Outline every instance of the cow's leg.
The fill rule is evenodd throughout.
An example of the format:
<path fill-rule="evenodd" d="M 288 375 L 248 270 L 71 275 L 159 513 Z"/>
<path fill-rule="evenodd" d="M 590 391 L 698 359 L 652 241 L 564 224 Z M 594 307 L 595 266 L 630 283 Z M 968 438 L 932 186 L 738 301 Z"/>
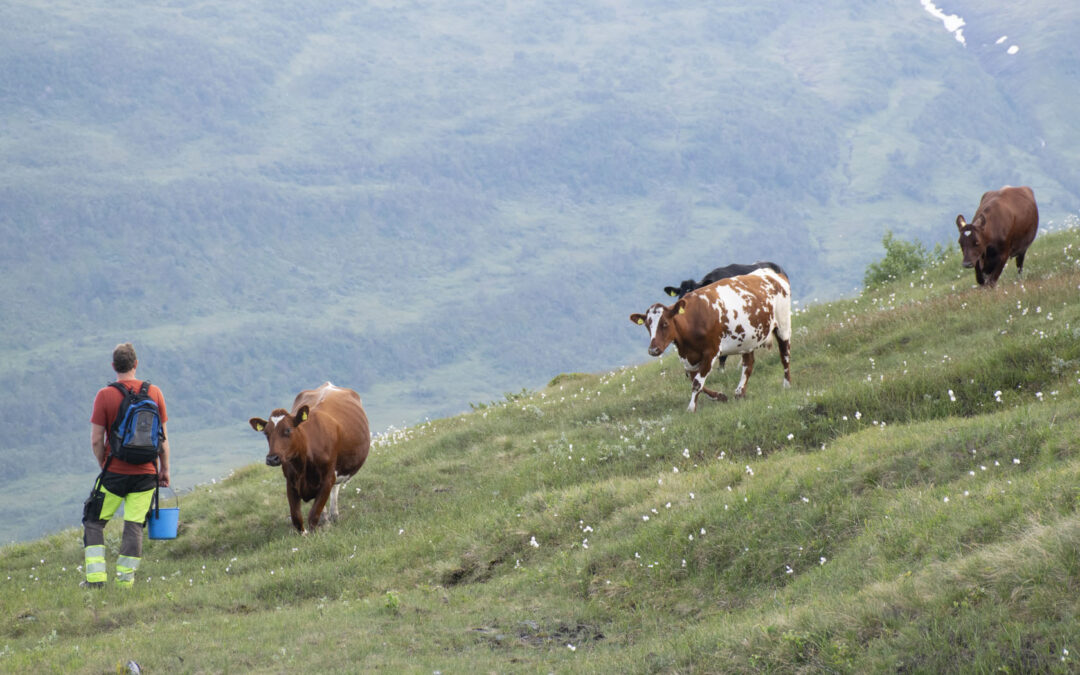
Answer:
<path fill-rule="evenodd" d="M 725 368 L 727 357 L 726 355 L 720 355 L 718 358 L 718 365 L 719 369 L 723 370 Z"/>
<path fill-rule="evenodd" d="M 722 354 L 718 357 L 718 351 L 711 353 L 706 352 L 702 362 L 710 365 L 702 375 L 702 384 L 701 391 L 714 400 L 722 402 L 726 402 L 727 398 L 724 394 L 718 391 L 714 391 L 704 386 L 704 379 L 711 370 L 711 365 L 716 361 L 721 362 L 725 358 Z"/>
<path fill-rule="evenodd" d="M 692 374 L 691 376 L 692 382 L 692 388 L 690 400 L 688 407 L 688 411 L 692 413 L 696 411 L 698 395 L 703 387 L 705 378 L 700 372 Z M 688 371 L 687 375 L 691 375 Z"/>
<path fill-rule="evenodd" d="M 329 514 L 331 522 L 335 522 L 339 519 L 338 501 L 338 497 L 341 484 L 336 482 L 335 482 L 330 495 Z"/>
<path fill-rule="evenodd" d="M 712 399 L 721 402 L 727 402 L 727 396 L 721 392 L 712 390 L 706 387 L 702 386 L 701 391 Z"/>
<path fill-rule="evenodd" d="M 986 278 L 983 272 L 981 259 L 980 261 L 976 261 L 974 268 L 977 282 L 978 286 L 984 286 L 986 283 Z"/>
<path fill-rule="evenodd" d="M 300 506 L 301 502 L 300 496 L 296 488 L 292 484 L 287 484 L 287 495 L 290 511 L 290 515 L 292 523 L 297 530 L 301 534 L 305 533 L 302 515 Z"/>
<path fill-rule="evenodd" d="M 695 373 L 692 377 L 692 391 L 690 404 L 688 408 L 689 412 L 696 412 L 696 404 L 699 393 L 704 393 L 714 400 L 723 402 L 728 399 L 723 393 L 709 389 L 704 386 L 707 377 L 711 369 L 710 367 L 714 356 L 710 356 L 702 361 L 706 365 Z"/>
<path fill-rule="evenodd" d="M 1020 253 L 1016 256 L 1017 276 L 1022 279 L 1022 273 L 1024 260 L 1026 253 L 1026 251 Z"/>
<path fill-rule="evenodd" d="M 790 368 L 790 340 L 785 340 L 780 337 L 778 332 L 774 332 L 775 338 L 779 351 L 784 372 L 783 387 L 789 389 L 791 385 Z"/>
<path fill-rule="evenodd" d="M 705 388 L 704 384 L 710 369 L 708 366 L 711 362 L 711 358 L 709 361 L 703 361 L 707 365 L 695 373 L 692 375 L 692 390 L 690 402 L 688 409 L 689 412 L 696 412 L 698 394 L 702 392 L 711 397 L 715 398 L 723 395 Z"/>
<path fill-rule="evenodd" d="M 314 530 L 320 522 L 323 510 L 336 483 L 333 479 L 328 477 L 323 482 L 311 508 L 308 517 L 308 521 L 310 529 Z"/>
<path fill-rule="evenodd" d="M 995 288 L 998 280 L 1004 269 L 1007 258 L 1002 258 L 1001 260 L 997 260 L 986 272 L 986 286 L 989 288 Z"/>
<path fill-rule="evenodd" d="M 754 360 L 753 352 L 747 352 L 742 355 L 743 366 L 739 383 L 735 391 L 735 397 L 740 398 L 745 397 L 745 391 L 747 382 L 753 370 Z"/>

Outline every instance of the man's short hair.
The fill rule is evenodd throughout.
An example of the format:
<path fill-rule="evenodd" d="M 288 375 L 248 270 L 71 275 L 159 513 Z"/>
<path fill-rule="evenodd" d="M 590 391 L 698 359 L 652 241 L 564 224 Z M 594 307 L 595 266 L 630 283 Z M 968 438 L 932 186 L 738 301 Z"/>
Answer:
<path fill-rule="evenodd" d="M 136 367 L 137 361 L 135 350 L 131 342 L 117 345 L 113 353 L 113 367 L 115 372 L 120 373 L 125 373 L 132 370 Z"/>

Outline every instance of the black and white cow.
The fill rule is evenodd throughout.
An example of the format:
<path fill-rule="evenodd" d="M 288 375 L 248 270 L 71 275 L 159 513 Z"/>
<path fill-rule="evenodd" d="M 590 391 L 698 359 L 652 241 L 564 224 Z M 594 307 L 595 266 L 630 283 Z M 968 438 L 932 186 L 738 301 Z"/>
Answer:
<path fill-rule="evenodd" d="M 681 298 L 689 292 L 727 278 L 742 275 L 749 274 L 758 269 L 768 268 L 787 277 L 786 272 L 777 264 L 765 261 L 759 261 L 752 264 L 732 264 L 714 269 L 702 278 L 700 282 L 692 279 L 684 280 L 678 287 L 668 286 L 664 288 L 665 293 L 672 297 Z"/>

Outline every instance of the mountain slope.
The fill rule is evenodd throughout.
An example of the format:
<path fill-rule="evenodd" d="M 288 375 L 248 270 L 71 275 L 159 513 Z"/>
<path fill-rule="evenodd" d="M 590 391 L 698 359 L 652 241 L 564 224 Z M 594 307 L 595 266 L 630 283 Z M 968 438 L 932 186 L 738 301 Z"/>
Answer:
<path fill-rule="evenodd" d="M 761 353 L 745 399 L 684 412 L 690 390 L 675 356 L 598 375 L 563 374 L 541 389 L 462 415 L 417 425 L 383 438 L 343 496 L 342 522 L 304 538 L 291 531 L 279 471 L 255 464 L 182 497 L 180 538 L 149 542 L 136 588 L 89 594 L 77 588 L 81 550 L 76 530 L 1 549 L 0 658 L 4 669 L 100 672 L 131 659 L 150 670 L 464 671 L 468 670 L 598 672 L 832 670 L 844 672 L 994 670 L 1064 672 L 1074 669 L 1080 533 L 1077 439 L 1080 434 L 1080 307 L 1080 229 L 1042 234 L 1040 251 L 1019 283 L 1011 266 L 994 292 L 972 288 L 970 277 L 943 263 L 851 299 L 812 307 L 794 317 L 793 390 L 782 390 L 776 352 Z M 713 383 L 726 392 L 738 377 L 729 366 Z"/>
<path fill-rule="evenodd" d="M 964 3 L 969 46 L 962 46 L 915 0 L 874 4 L 781 2 L 749 9 L 744 3 L 555 2 L 472 5 L 438 0 L 400 7 L 351 1 L 317 9 L 300 3 L 206 5 L 195 0 L 129 4 L 16 1 L 0 8 L 0 237 L 0 317 L 0 404 L 12 420 L 0 444 L 0 487 L 0 541 L 27 538 L 73 524 L 94 465 L 85 438 L 90 399 L 111 378 L 107 356 L 119 341 L 135 341 L 145 376 L 163 388 L 171 406 L 178 484 L 190 487 L 259 457 L 244 420 L 289 402 L 298 390 L 329 380 L 361 391 L 377 430 L 457 413 L 522 387 L 536 388 L 566 367 L 597 372 L 642 358 L 626 315 L 662 298 L 662 287 L 733 261 L 773 260 L 791 272 L 793 292 L 804 303 L 852 294 L 889 228 L 907 240 L 951 243 L 955 214 L 972 211 L 982 191 L 1007 183 L 1033 185 L 1046 225 L 1076 214 L 1078 206 L 1075 47 L 1080 5 Z M 1012 56 L 995 43 L 998 31 L 1011 33 L 1022 49 Z"/>

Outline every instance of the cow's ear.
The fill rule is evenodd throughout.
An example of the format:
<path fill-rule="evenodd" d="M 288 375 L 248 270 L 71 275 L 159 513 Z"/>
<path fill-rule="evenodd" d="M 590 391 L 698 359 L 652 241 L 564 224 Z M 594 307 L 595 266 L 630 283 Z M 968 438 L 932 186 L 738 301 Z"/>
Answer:
<path fill-rule="evenodd" d="M 963 215 L 959 213 L 956 219 L 956 224 L 959 230 L 963 230 L 967 224 Z"/>
<path fill-rule="evenodd" d="M 679 289 L 674 287 L 669 286 L 664 288 L 666 294 L 672 297 L 677 297 Z"/>
<path fill-rule="evenodd" d="M 637 313 L 629 315 L 630 321 L 637 324 L 642 325 L 645 323 L 645 319 L 644 315 Z"/>
<path fill-rule="evenodd" d="M 294 426 L 299 426 L 303 422 L 307 420 L 309 416 L 309 406 L 303 405 L 297 412 L 294 418 L 293 422 Z"/>
<path fill-rule="evenodd" d="M 685 314 L 686 299 L 681 299 L 673 305 L 672 308 L 673 313 L 678 314 Z"/>
<path fill-rule="evenodd" d="M 259 432 L 263 432 L 267 426 L 267 422 L 260 418 L 250 418 L 249 423 L 254 430 Z"/>

